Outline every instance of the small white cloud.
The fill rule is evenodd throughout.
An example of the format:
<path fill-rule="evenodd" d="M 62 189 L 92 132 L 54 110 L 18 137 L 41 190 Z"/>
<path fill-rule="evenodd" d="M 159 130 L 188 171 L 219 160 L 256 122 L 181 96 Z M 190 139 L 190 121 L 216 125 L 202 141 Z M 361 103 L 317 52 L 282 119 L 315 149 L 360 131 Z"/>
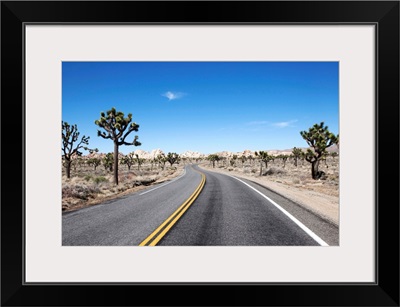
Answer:
<path fill-rule="evenodd" d="M 279 128 L 294 127 L 294 125 L 293 124 L 298 121 L 296 120 L 290 120 L 292 121 L 281 122 L 273 123 L 272 126 Z"/>
<path fill-rule="evenodd" d="M 183 97 L 186 94 L 179 92 L 174 92 L 176 93 L 169 91 L 168 91 L 165 93 L 161 95 L 169 99 L 169 101 L 178 99 Z"/>

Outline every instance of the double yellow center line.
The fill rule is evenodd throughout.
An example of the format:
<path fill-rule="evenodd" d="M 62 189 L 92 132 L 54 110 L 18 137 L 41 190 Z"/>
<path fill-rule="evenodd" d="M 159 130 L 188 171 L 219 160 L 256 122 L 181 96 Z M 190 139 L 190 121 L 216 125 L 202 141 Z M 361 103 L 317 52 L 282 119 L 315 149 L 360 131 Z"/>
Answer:
<path fill-rule="evenodd" d="M 196 189 L 188 199 L 166 220 L 155 230 L 144 240 L 138 246 L 155 246 L 166 234 L 187 210 L 195 200 L 198 196 L 202 190 L 205 184 L 206 180 L 206 176 L 202 173 L 198 171 L 201 174 L 202 178 L 200 183 Z"/>

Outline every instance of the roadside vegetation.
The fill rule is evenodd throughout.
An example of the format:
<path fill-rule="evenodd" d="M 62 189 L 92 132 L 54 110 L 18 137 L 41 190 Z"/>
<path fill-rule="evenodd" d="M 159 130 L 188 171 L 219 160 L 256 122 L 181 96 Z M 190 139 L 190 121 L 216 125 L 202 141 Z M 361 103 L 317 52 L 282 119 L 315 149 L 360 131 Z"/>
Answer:
<path fill-rule="evenodd" d="M 97 149 L 90 149 L 89 137 L 80 135 L 77 125 L 62 122 L 62 210 L 67 211 L 92 205 L 142 189 L 150 185 L 157 184 L 178 176 L 182 173 L 186 164 L 195 163 L 207 168 L 257 178 L 264 178 L 271 181 L 309 190 L 322 190 L 330 195 L 338 196 L 339 172 L 339 135 L 334 135 L 323 122 L 314 125 L 307 130 L 300 131 L 300 137 L 306 142 L 304 148 L 294 148 L 284 151 L 275 151 L 259 150 L 252 152 L 247 150 L 242 153 L 233 153 L 227 152 L 191 157 L 173 152 L 164 153 L 160 150 L 157 154 L 143 156 L 141 151 L 133 151 L 125 155 L 119 152 L 120 146 L 141 146 L 137 136 L 131 137 L 130 133 L 139 131 L 139 125 L 134 122 L 130 113 L 125 117 L 124 113 L 113 108 L 105 112 L 100 112 L 100 118 L 93 122 L 99 128 L 97 136 L 113 142 L 113 152 L 99 153 Z"/>
<path fill-rule="evenodd" d="M 161 165 L 148 160 L 141 162 L 139 170 L 131 165 L 131 169 L 125 164 L 120 163 L 119 179 L 120 184 L 116 185 L 114 181 L 113 162 L 112 154 L 93 154 L 86 157 L 79 157 L 72 162 L 71 178 L 68 178 L 64 168 L 62 174 L 62 210 L 65 211 L 77 209 L 86 206 L 95 204 L 136 191 L 138 191 L 151 185 L 158 184 L 178 176 L 183 172 L 183 165 L 176 165 L 164 167 Z M 103 161 L 95 169 L 92 160 L 99 161 Z M 135 167 L 140 164 L 134 164 Z"/>

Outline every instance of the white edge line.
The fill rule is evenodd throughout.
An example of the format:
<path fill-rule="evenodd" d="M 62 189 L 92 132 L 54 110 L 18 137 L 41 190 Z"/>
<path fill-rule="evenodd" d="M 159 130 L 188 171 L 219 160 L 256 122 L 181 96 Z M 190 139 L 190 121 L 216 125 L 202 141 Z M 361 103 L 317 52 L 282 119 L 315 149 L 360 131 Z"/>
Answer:
<path fill-rule="evenodd" d="M 151 189 L 139 194 L 139 195 L 143 195 L 149 192 L 153 191 L 157 189 L 165 186 L 179 179 L 185 175 L 186 173 L 186 167 L 184 170 L 184 173 L 178 177 L 174 179 L 173 180 L 156 187 L 152 189 Z"/>
<path fill-rule="evenodd" d="M 302 223 L 287 211 L 271 199 L 256 189 L 240 179 L 236 177 L 230 175 L 226 175 L 233 178 L 241 182 L 252 189 L 258 193 L 263 197 L 266 199 L 281 211 L 295 223 L 302 229 L 318 243 L 322 246 L 330 246 L 318 236 Z"/>

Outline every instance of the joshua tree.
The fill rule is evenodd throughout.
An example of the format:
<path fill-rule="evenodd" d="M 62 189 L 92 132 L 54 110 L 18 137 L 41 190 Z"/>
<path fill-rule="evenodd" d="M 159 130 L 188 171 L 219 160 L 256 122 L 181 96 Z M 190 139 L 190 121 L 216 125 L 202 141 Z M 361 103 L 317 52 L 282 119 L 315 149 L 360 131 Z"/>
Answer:
<path fill-rule="evenodd" d="M 236 162 L 238 158 L 238 155 L 234 154 L 232 157 L 231 164 L 232 166 L 236 166 Z M 233 161 L 233 165 L 232 163 Z"/>
<path fill-rule="evenodd" d="M 119 146 L 124 145 L 130 145 L 139 146 L 142 144 L 137 141 L 138 137 L 139 136 L 135 136 L 133 141 L 130 143 L 126 141 L 126 137 L 133 131 L 138 131 L 139 125 L 134 122 L 131 123 L 132 119 L 132 114 L 129 113 L 127 117 L 124 117 L 124 113 L 117 111 L 114 107 L 109 110 L 106 113 L 102 112 L 100 119 L 95 121 L 96 125 L 105 130 L 105 132 L 98 130 L 98 136 L 99 136 L 105 139 L 111 139 L 114 144 L 114 183 L 118 186 L 118 158 Z"/>
<path fill-rule="evenodd" d="M 130 170 L 132 165 L 134 165 L 135 161 L 135 157 L 133 152 L 130 153 L 124 156 L 121 160 L 121 164 L 127 165 L 129 172 Z"/>
<path fill-rule="evenodd" d="M 294 164 L 297 168 L 298 164 L 298 159 L 301 158 L 302 153 L 303 153 L 302 149 L 294 147 L 292 151 L 292 152 L 294 159 Z"/>
<path fill-rule="evenodd" d="M 97 166 L 99 166 L 101 164 L 101 160 L 98 158 L 89 158 L 87 162 L 88 164 L 89 165 L 94 167 L 94 170 L 96 170 Z"/>
<path fill-rule="evenodd" d="M 281 154 L 283 155 L 279 155 L 279 158 L 281 158 L 283 162 L 283 168 L 285 168 L 286 161 L 288 160 L 289 156 L 290 155 Z"/>
<path fill-rule="evenodd" d="M 103 157 L 102 161 L 103 167 L 104 165 L 105 170 L 110 171 L 110 172 L 113 171 L 113 162 L 114 160 L 113 153 L 108 153 Z"/>
<path fill-rule="evenodd" d="M 219 161 L 220 159 L 220 157 L 216 154 L 210 154 L 207 158 L 211 163 L 212 161 L 213 168 L 215 168 L 215 161 Z"/>
<path fill-rule="evenodd" d="M 320 178 L 323 174 L 323 172 L 318 171 L 320 160 L 324 158 L 327 153 L 327 148 L 337 143 L 338 141 L 338 136 L 335 135 L 328 130 L 328 126 L 325 126 L 323 121 L 319 124 L 315 124 L 307 131 L 301 131 L 300 134 L 310 147 L 305 154 L 305 158 L 311 165 L 311 174 L 313 179 L 316 180 Z"/>
<path fill-rule="evenodd" d="M 165 165 L 167 161 L 167 159 L 164 153 L 160 154 L 159 154 L 156 159 L 157 159 L 158 162 L 162 169 L 163 170 L 165 169 Z"/>
<path fill-rule="evenodd" d="M 150 159 L 151 169 L 149 170 L 153 171 L 154 164 L 157 162 L 156 157 L 155 159 L 154 157 Z"/>
<path fill-rule="evenodd" d="M 268 162 L 272 160 L 272 156 L 267 153 L 269 152 L 265 151 L 261 151 L 257 152 L 256 150 L 255 154 L 260 160 L 260 176 L 262 176 L 262 164 L 265 163 L 265 167 L 267 168 L 268 166 Z"/>
<path fill-rule="evenodd" d="M 171 166 L 171 168 L 174 163 L 179 163 L 179 159 L 180 159 L 178 154 L 177 153 L 173 153 L 169 152 L 168 153 L 166 157 L 167 160 L 170 164 Z"/>
<path fill-rule="evenodd" d="M 66 122 L 62 122 L 62 144 L 63 158 L 65 162 L 64 164 L 66 172 L 67 178 L 70 178 L 71 167 L 72 159 L 82 155 L 81 149 L 90 150 L 83 145 L 88 145 L 90 136 L 86 137 L 85 135 L 79 140 L 80 133 L 78 132 L 77 125 L 71 125 Z"/>
<path fill-rule="evenodd" d="M 248 159 L 250 161 L 250 165 L 253 165 L 254 158 L 251 154 L 250 156 L 249 154 Z"/>
<path fill-rule="evenodd" d="M 137 163 L 138 167 L 138 171 L 140 171 L 141 164 L 142 165 L 145 161 L 145 159 L 144 158 L 140 158 L 138 154 L 135 154 L 134 162 L 135 161 Z"/>
<path fill-rule="evenodd" d="M 240 158 L 242 165 L 243 169 L 244 168 L 244 164 L 246 161 L 246 156 L 242 155 Z"/>

